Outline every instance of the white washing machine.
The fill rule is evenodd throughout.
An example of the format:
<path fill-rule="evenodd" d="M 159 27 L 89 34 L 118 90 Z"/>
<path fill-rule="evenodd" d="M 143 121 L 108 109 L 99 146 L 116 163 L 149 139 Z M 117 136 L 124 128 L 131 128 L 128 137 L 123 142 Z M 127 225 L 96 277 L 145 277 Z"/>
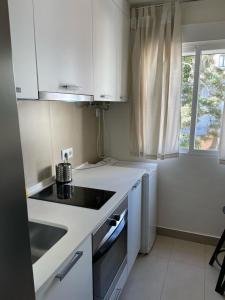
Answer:
<path fill-rule="evenodd" d="M 110 165 L 125 167 L 144 169 L 146 172 L 143 177 L 142 192 L 142 225 L 141 242 L 141 246 L 140 253 L 147 254 L 151 251 L 156 237 L 157 215 L 157 173 L 158 165 L 155 163 L 133 162 L 129 161 L 119 161 L 112 159 L 106 159 L 103 161 Z"/>

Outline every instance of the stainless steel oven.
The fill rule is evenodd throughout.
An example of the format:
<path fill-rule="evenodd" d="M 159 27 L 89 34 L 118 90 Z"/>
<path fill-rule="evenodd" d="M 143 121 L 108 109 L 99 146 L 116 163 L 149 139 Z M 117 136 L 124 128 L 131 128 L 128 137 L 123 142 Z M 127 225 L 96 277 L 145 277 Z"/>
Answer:
<path fill-rule="evenodd" d="M 127 226 L 128 204 L 128 199 L 126 198 L 121 204 L 107 220 L 97 231 L 93 236 L 93 280 L 94 296 L 94 300 L 108 300 L 110 297 L 126 265 L 127 261 Z"/>

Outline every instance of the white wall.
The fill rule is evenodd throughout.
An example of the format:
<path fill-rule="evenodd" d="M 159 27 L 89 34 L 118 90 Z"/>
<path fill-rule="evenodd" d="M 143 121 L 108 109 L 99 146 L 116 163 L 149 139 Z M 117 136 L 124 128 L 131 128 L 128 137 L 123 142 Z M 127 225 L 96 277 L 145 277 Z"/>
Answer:
<path fill-rule="evenodd" d="M 224 21 L 225 1 L 223 0 L 199 0 L 201 1 L 192 2 L 188 2 L 182 3 L 182 23 L 185 24 L 193 24 L 209 22 L 217 22 Z M 169 2 L 172 0 L 129 0 L 132 6 L 133 5 L 137 4 L 142 6 L 144 2 L 145 3 L 147 4 L 152 2 L 156 3 Z"/>
<path fill-rule="evenodd" d="M 222 208 L 225 203 L 225 166 L 220 166 L 216 158 L 207 156 L 195 156 L 183 155 L 178 159 L 167 160 L 159 162 L 158 202 L 159 200 L 158 211 L 158 226 L 215 236 L 219 236 L 224 229 L 225 217 L 222 212 Z M 129 104 L 113 104 L 108 112 L 105 113 L 105 154 L 120 159 L 138 160 L 134 157 L 130 156 L 129 151 Z"/>
<path fill-rule="evenodd" d="M 159 199 L 159 217 L 158 222 L 159 226 L 215 236 L 220 236 L 224 228 L 224 221 L 225 217 L 222 212 L 222 208 L 225 203 L 225 167 L 218 164 L 217 158 L 202 156 L 197 156 L 183 155 L 178 159 L 167 160 L 159 163 L 159 189 L 158 193 Z"/>
<path fill-rule="evenodd" d="M 187 2 L 182 4 L 182 21 L 183 25 L 191 24 L 220 22 L 225 21 L 225 17 L 224 13 L 225 9 L 225 1 L 223 0 L 200 0 L 202 1 L 191 2 Z"/>
<path fill-rule="evenodd" d="M 186 42 L 202 41 L 209 40 L 225 39 L 225 17 L 224 13 L 225 9 L 225 0 L 200 0 L 202 1 L 191 2 L 187 2 L 182 4 L 182 13 L 183 35 L 183 41 Z"/>
<path fill-rule="evenodd" d="M 184 44 L 185 43 L 200 41 L 204 41 L 215 40 L 225 39 L 225 22 L 215 22 L 213 23 L 206 23 L 192 24 L 184 25 L 182 28 L 183 36 L 182 36 Z"/>

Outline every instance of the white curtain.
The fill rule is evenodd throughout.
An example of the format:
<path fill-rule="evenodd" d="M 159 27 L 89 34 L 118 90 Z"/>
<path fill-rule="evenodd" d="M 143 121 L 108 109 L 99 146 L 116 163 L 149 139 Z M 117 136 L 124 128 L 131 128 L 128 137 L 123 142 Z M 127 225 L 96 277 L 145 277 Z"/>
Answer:
<path fill-rule="evenodd" d="M 167 3 L 161 6 L 152 6 L 132 9 L 131 26 L 132 52 L 131 58 L 132 60 L 132 71 L 131 89 L 132 93 L 131 118 L 131 153 L 138 156 L 143 156 L 155 159 L 161 159 L 178 156 L 179 150 L 179 144 L 181 89 L 181 71 L 182 67 L 181 62 L 182 45 L 181 34 L 181 23 L 180 2 L 174 3 Z"/>

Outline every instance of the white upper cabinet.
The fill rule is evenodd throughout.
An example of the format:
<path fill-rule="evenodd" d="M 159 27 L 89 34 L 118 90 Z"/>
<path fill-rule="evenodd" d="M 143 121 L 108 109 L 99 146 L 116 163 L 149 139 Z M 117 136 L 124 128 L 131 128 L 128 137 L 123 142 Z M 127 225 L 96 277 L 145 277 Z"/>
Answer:
<path fill-rule="evenodd" d="M 8 0 L 9 12 L 11 34 L 12 48 L 14 75 L 17 94 L 17 98 L 22 99 L 37 99 L 38 97 L 37 73 L 36 64 L 35 41 L 34 37 L 33 14 L 33 8 L 31 0 Z"/>
<path fill-rule="evenodd" d="M 117 9 L 117 26 L 118 32 L 117 37 L 118 35 L 117 54 L 117 95 L 116 99 L 119 101 L 128 101 L 128 80 L 129 46 L 129 41 L 130 25 L 129 10 L 126 15 L 121 9 Z"/>
<path fill-rule="evenodd" d="M 17 93 L 17 97 L 23 99 L 38 99 L 38 92 L 65 93 L 94 95 L 94 101 L 126 101 L 128 97 L 128 83 L 129 35 L 129 6 L 127 0 L 8 0 L 9 6 L 14 72 Z"/>
<path fill-rule="evenodd" d="M 93 95 L 93 58 L 92 47 L 92 0 L 34 0 L 34 17 L 38 71 L 39 91 L 69 93 Z"/>
<path fill-rule="evenodd" d="M 93 0 L 93 37 L 94 69 L 94 99 L 97 101 L 115 101 L 116 97 L 117 58 L 116 52 L 117 48 L 117 41 L 116 16 L 116 6 L 112 0 Z"/>
<path fill-rule="evenodd" d="M 94 95 L 96 101 L 128 101 L 128 90 L 127 86 L 128 70 L 129 44 L 129 7 L 126 0 L 95 0 L 93 3 L 93 11 L 94 27 L 93 40 L 94 50 L 93 48 L 94 56 Z"/>

